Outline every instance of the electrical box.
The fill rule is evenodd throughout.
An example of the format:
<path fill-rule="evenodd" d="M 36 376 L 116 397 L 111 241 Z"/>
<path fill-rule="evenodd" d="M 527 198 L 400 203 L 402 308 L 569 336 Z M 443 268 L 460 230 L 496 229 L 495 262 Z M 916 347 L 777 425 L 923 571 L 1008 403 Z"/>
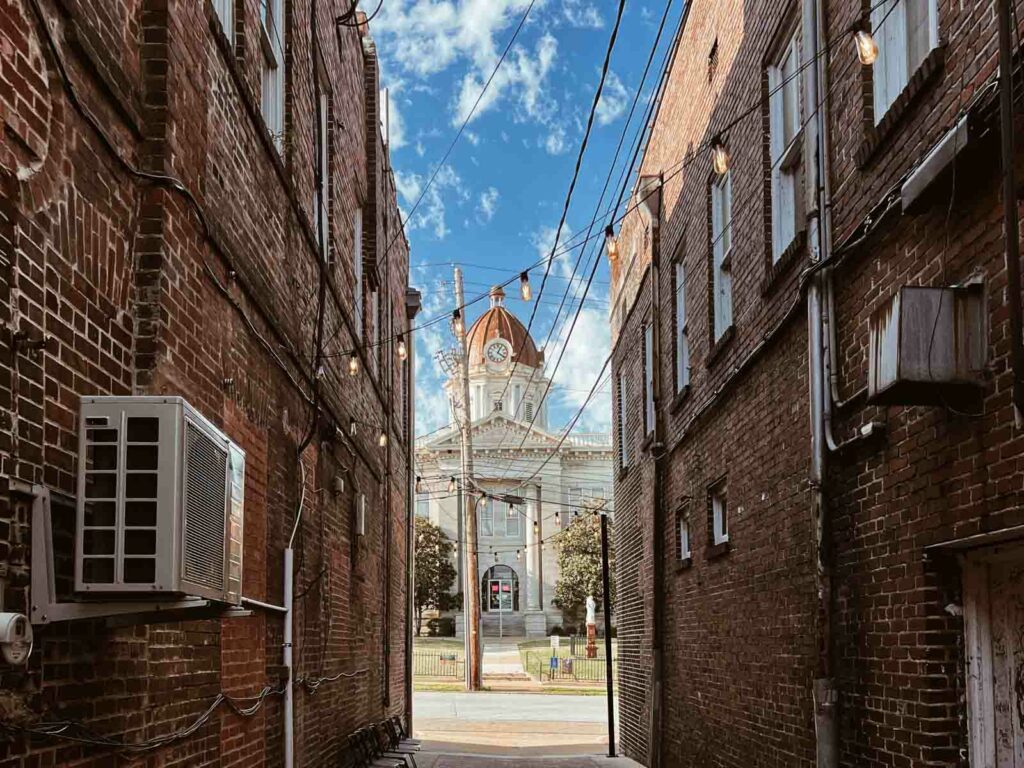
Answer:
<path fill-rule="evenodd" d="M 868 398 L 871 403 L 890 405 L 923 405 L 954 404 L 977 398 L 983 386 L 987 357 L 987 317 L 982 284 L 940 288 L 905 285 L 870 317 Z"/>
<path fill-rule="evenodd" d="M 82 397 L 80 420 L 75 569 L 75 590 L 83 595 L 136 598 L 140 595 L 173 597 L 196 596 L 237 605 L 241 591 L 245 453 L 181 397 Z"/>

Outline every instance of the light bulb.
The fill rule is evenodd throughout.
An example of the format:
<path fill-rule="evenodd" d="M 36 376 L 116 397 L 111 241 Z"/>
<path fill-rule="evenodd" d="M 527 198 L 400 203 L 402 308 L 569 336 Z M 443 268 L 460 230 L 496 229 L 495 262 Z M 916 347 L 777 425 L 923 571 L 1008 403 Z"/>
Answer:
<path fill-rule="evenodd" d="M 461 312 L 458 308 L 453 311 L 453 329 L 456 335 L 462 335 L 464 327 Z"/>
<path fill-rule="evenodd" d="M 349 435 L 354 437 L 357 432 L 357 423 L 354 418 L 350 418 L 349 423 Z"/>
<path fill-rule="evenodd" d="M 423 486 L 421 477 L 417 475 L 415 482 L 415 492 L 418 494 L 423 492 Z"/>
<path fill-rule="evenodd" d="M 407 346 L 403 335 L 399 334 L 397 338 L 397 353 L 400 360 L 405 361 L 408 356 Z"/>
<path fill-rule="evenodd" d="M 520 291 L 522 300 L 527 302 L 531 300 L 532 296 L 532 289 L 529 280 L 528 272 L 522 272 L 520 276 Z"/>
<path fill-rule="evenodd" d="M 730 157 L 728 150 L 720 137 L 716 137 L 712 142 L 711 148 L 713 165 L 715 172 L 719 175 L 724 175 L 729 171 Z"/>
<path fill-rule="evenodd" d="M 555 518 L 555 524 L 557 528 L 561 528 L 562 524 L 561 515 L 560 513 L 556 513 Z"/>
<path fill-rule="evenodd" d="M 875 63 L 878 57 L 879 52 L 879 48 L 877 43 L 870 31 L 862 28 L 855 31 L 854 35 L 857 48 L 858 57 L 862 65 L 869 66 Z"/>
<path fill-rule="evenodd" d="M 517 561 L 521 561 L 521 552 L 518 548 L 516 551 L 516 559 Z"/>
<path fill-rule="evenodd" d="M 537 520 L 533 521 L 533 529 L 536 533 L 539 529 L 539 525 Z"/>
<path fill-rule="evenodd" d="M 386 432 L 382 431 L 379 436 L 378 442 L 380 447 L 386 447 L 388 439 Z"/>
<path fill-rule="evenodd" d="M 609 224 L 605 230 L 605 244 L 608 257 L 611 260 L 615 260 L 618 256 L 618 245 L 613 227 Z"/>
<path fill-rule="evenodd" d="M 450 494 L 456 492 L 456 480 L 453 475 L 450 479 L 448 486 L 448 493 Z"/>
<path fill-rule="evenodd" d="M 356 354 L 354 352 L 350 358 L 348 367 L 350 376 L 354 376 L 358 375 L 360 369 L 359 360 Z"/>
<path fill-rule="evenodd" d="M 497 563 L 499 562 L 499 557 L 498 552 L 495 552 L 494 555 L 494 562 Z"/>

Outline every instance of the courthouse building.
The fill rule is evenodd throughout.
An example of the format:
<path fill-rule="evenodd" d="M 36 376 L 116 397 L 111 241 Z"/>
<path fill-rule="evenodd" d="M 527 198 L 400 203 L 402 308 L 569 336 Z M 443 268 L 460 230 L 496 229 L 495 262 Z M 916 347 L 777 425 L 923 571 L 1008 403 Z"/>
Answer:
<path fill-rule="evenodd" d="M 548 392 L 551 383 L 545 374 L 545 357 L 523 325 L 506 307 L 504 290 L 498 286 L 491 291 L 490 308 L 477 319 L 467 334 L 474 469 L 472 485 L 491 495 L 522 498 L 522 504 L 488 497 L 477 502 L 479 569 L 472 582 L 481 595 L 482 624 L 484 635 L 542 635 L 566 622 L 553 601 L 558 574 L 556 536 L 572 519 L 611 496 L 612 456 L 610 434 L 572 432 L 562 440 L 563 430 L 549 425 Z M 456 376 L 446 383 L 453 423 L 417 442 L 416 461 L 421 493 L 417 496 L 417 513 L 437 524 L 454 543 L 465 540 L 457 490 L 463 483 L 457 415 L 461 413 L 462 382 Z M 462 591 L 465 557 L 463 545 L 457 545 L 457 591 Z M 461 614 L 457 615 L 456 632 L 462 633 Z"/>

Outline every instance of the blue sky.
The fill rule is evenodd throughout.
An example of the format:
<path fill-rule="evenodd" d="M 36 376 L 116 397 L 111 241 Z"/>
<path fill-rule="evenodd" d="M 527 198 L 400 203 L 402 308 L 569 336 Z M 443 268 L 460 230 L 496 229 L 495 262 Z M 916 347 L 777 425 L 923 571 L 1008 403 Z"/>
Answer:
<path fill-rule="evenodd" d="M 618 4 L 608 0 L 539 0 L 456 148 L 406 226 L 412 249 L 411 284 L 423 291 L 424 307 L 420 321 L 452 312 L 452 261 L 464 266 L 467 299 L 485 294 L 489 285 L 511 278 L 549 254 L 585 127 Z M 370 27 L 382 58 L 382 86 L 389 91 L 391 151 L 402 209 L 407 215 L 464 119 L 529 4 L 528 0 L 386 0 Z M 567 330 L 583 292 L 582 279 L 571 277 L 579 249 L 555 258 L 531 333 L 539 346 L 546 346 L 549 376 L 562 347 L 566 349 L 548 402 L 552 428 L 563 426 L 584 402 L 609 350 L 607 262 L 600 251 L 601 264 L 571 337 Z M 664 0 L 629 0 L 562 239 L 590 224 L 665 6 Z M 418 376 L 417 431 L 420 435 L 447 423 L 447 410 L 434 353 L 455 343 L 445 322 L 417 333 Z M 678 23 L 683 0 L 675 0 L 632 125 L 628 126 L 627 147 L 660 72 L 659 65 Z M 576 427 L 584 432 L 610 429 L 610 389 L 605 381 Z M 508 305 L 526 324 L 532 307 L 521 302 L 513 284 Z M 466 314 L 470 323 L 487 307 L 486 299 L 473 305 Z M 541 265 L 530 272 L 536 296 L 544 270 Z M 556 317 L 558 305 L 568 289 L 566 308 Z M 623 149 L 612 183 L 629 154 Z M 599 235 L 607 219 L 603 217 L 594 232 Z M 587 248 L 584 264 L 593 256 Z"/>

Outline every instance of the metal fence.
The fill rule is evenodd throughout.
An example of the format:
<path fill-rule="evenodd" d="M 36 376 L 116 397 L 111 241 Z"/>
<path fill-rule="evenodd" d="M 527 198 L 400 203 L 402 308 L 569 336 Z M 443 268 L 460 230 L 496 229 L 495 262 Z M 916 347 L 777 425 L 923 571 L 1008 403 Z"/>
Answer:
<path fill-rule="evenodd" d="M 569 655 L 574 657 L 587 655 L 586 654 L 588 640 L 586 635 L 570 635 L 562 641 L 568 641 L 569 651 Z M 596 652 L 599 657 L 604 658 L 605 654 L 605 643 L 603 635 L 596 638 Z"/>
<path fill-rule="evenodd" d="M 413 652 L 413 675 L 417 677 L 433 677 L 459 679 L 465 679 L 465 663 L 461 655 L 454 652 Z"/>
<path fill-rule="evenodd" d="M 541 681 L 546 680 L 555 680 L 585 682 L 604 682 L 606 678 L 606 658 L 565 657 L 553 659 L 549 659 L 540 664 L 538 670 L 538 677 Z"/>

